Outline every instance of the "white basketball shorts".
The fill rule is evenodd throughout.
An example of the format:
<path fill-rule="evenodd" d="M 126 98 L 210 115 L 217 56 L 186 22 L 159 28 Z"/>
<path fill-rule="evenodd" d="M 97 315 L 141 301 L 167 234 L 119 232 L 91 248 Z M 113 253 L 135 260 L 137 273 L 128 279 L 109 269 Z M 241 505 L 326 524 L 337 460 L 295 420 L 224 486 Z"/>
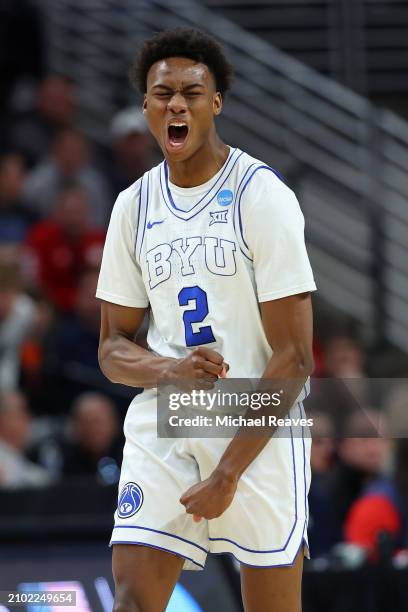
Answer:
<path fill-rule="evenodd" d="M 235 496 L 229 508 L 218 518 L 195 523 L 179 500 L 182 494 L 194 484 L 207 478 L 216 467 L 230 439 L 198 438 L 171 439 L 157 438 L 157 423 L 156 390 L 148 390 L 133 400 L 126 416 L 124 428 L 126 439 L 119 489 L 119 496 L 111 544 L 137 544 L 150 546 L 182 556 L 186 560 L 182 569 L 203 569 L 208 553 L 230 553 L 240 562 L 254 567 L 291 566 L 304 543 L 304 552 L 308 557 L 307 531 L 308 509 L 307 498 L 310 482 L 310 455 L 311 439 L 301 428 L 296 431 L 292 428 L 281 438 L 277 432 L 240 478 Z M 298 403 L 289 411 L 292 417 L 304 418 L 303 403 Z"/>

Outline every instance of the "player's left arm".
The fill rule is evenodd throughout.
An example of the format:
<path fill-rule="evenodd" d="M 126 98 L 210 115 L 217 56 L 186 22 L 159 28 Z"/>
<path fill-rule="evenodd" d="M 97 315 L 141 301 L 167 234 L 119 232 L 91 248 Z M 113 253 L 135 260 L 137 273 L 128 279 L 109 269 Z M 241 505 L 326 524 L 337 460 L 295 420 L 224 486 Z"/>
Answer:
<path fill-rule="evenodd" d="M 248 188 L 242 201 L 242 221 L 243 231 L 241 248 L 253 262 L 257 293 L 266 337 L 273 351 L 272 356 L 264 371 L 259 390 L 271 393 L 282 390 L 280 405 L 275 408 L 274 416 L 284 417 L 295 402 L 313 368 L 312 345 L 312 312 L 310 292 L 316 289 L 304 241 L 304 219 L 297 200 L 293 192 L 274 176 L 269 169 L 260 169 Z M 240 477 L 269 441 L 276 429 L 266 417 L 267 427 L 256 429 L 256 435 L 249 435 L 244 426 L 239 430 L 226 449 L 217 467 L 208 479 L 190 488 L 181 498 L 186 510 L 197 517 L 214 518 L 221 515 L 231 503 Z M 271 416 L 271 405 L 256 412 L 256 416 Z"/>
<path fill-rule="evenodd" d="M 312 339 L 312 310 L 310 294 L 304 293 L 261 303 L 262 320 L 267 338 L 273 350 L 273 354 L 265 370 L 261 383 L 261 389 L 270 393 L 283 388 L 282 400 L 279 406 L 272 413 L 280 419 L 286 415 L 296 400 L 313 368 Z M 190 488 L 182 497 L 180 501 L 184 504 L 188 513 L 209 519 L 219 516 L 226 510 L 232 501 L 240 477 L 268 443 L 277 427 L 267 424 L 264 428 L 258 428 L 257 435 L 246 435 L 245 428 L 241 428 L 225 450 L 217 467 L 209 478 Z M 257 412 L 256 417 L 272 414 L 269 406 Z"/>

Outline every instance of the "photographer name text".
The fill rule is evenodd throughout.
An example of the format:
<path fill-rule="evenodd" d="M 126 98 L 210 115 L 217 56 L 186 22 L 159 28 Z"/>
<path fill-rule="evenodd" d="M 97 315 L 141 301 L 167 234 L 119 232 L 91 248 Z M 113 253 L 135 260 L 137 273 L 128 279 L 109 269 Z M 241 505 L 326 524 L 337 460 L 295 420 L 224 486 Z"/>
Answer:
<path fill-rule="evenodd" d="M 183 417 L 176 415 L 171 415 L 168 420 L 170 427 L 250 427 L 309 427 L 313 427 L 313 418 L 293 418 L 287 417 L 281 418 L 274 415 L 264 415 L 257 417 L 247 417 L 243 415 L 233 416 L 227 415 L 219 416 L 197 415 L 193 417 Z"/>

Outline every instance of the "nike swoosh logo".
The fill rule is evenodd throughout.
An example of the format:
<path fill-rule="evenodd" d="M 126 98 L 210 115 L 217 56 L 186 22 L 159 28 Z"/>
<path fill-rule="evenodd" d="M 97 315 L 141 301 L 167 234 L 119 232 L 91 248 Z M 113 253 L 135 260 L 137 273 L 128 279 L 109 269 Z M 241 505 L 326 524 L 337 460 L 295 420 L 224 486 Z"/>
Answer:
<path fill-rule="evenodd" d="M 149 221 L 147 224 L 147 229 L 151 229 L 154 225 L 163 223 L 165 221 L 163 220 L 159 221 Z"/>

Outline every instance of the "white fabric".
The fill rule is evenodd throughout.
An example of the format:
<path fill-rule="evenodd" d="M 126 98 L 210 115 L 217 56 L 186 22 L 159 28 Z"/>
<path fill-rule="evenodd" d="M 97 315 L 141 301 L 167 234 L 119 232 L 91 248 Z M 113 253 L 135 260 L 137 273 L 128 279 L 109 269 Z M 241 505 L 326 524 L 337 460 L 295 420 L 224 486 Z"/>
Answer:
<path fill-rule="evenodd" d="M 103 257 L 96 297 L 121 305 L 141 308 L 151 306 L 148 345 L 157 354 L 181 358 L 197 345 L 188 345 L 188 332 L 194 342 L 198 341 L 197 333 L 203 327 L 210 327 L 214 340 L 206 344 L 221 353 L 230 367 L 230 377 L 261 377 L 272 352 L 265 336 L 257 302 L 315 290 L 315 284 L 304 244 L 303 229 L 303 216 L 293 192 L 270 170 L 264 168 L 262 163 L 234 148 L 225 165 L 209 184 L 213 185 L 207 195 L 197 195 L 198 188 L 193 188 L 191 212 L 172 208 L 166 189 L 164 164 L 157 166 L 119 196 L 113 210 Z M 179 303 L 180 290 L 199 286 L 201 297 L 205 291 L 209 312 L 201 321 L 197 301 L 191 297 L 183 307 Z M 226 190 L 232 192 L 234 199 L 229 206 L 219 206 L 216 194 Z M 196 311 L 192 315 L 197 322 L 187 325 L 182 318 L 187 310 Z M 227 222 L 213 221 L 217 215 L 223 216 Z M 245 360 L 241 357 L 245 346 Z M 173 194 L 175 206 L 177 196 Z"/>
<path fill-rule="evenodd" d="M 313 290 L 315 287 L 304 241 L 304 218 L 294 193 L 268 169 L 262 167 L 249 184 L 245 194 L 243 214 L 244 235 L 249 246 L 254 264 L 258 301 L 262 302 Z"/>
<path fill-rule="evenodd" d="M 203 184 L 197 186 L 186 188 L 180 187 L 172 183 L 169 178 L 168 184 L 174 200 L 176 203 L 178 208 L 188 211 L 194 202 L 199 200 L 211 187 L 217 180 L 223 171 L 223 166 L 213 177 Z M 231 149 L 229 155 L 231 157 Z"/>
<path fill-rule="evenodd" d="M 153 390 L 135 398 L 128 411 L 124 428 L 126 439 L 118 497 L 128 483 L 136 483 L 143 492 L 143 502 L 137 512 L 128 518 L 120 518 L 116 511 L 111 543 L 140 543 L 177 553 L 185 558 L 184 569 L 199 570 L 205 565 L 207 553 L 230 552 L 240 562 L 250 565 L 267 567 L 293 564 L 302 543 L 306 544 L 305 554 L 308 555 L 306 530 L 308 513 L 307 496 L 310 484 L 310 469 L 309 465 L 311 438 L 292 427 L 292 436 L 273 438 L 249 467 L 239 481 L 238 488 L 231 506 L 217 519 L 195 523 L 178 499 L 192 485 L 208 477 L 217 465 L 230 439 L 157 439 L 156 402 Z M 293 418 L 304 416 L 303 407 L 299 403 L 290 411 Z"/>
<path fill-rule="evenodd" d="M 170 184 L 165 162 L 154 168 L 119 196 L 113 211 L 104 252 L 97 292 L 99 298 L 121 305 L 140 308 L 151 306 L 148 339 L 149 348 L 161 356 L 182 357 L 197 346 L 205 345 L 219 352 L 230 366 L 229 378 L 260 378 L 272 353 L 265 336 L 258 302 L 314 290 L 315 286 L 304 243 L 302 214 L 293 192 L 264 164 L 237 149 L 231 149 L 227 161 L 217 174 L 204 185 L 185 190 Z M 243 563 L 265 566 L 291 564 L 306 537 L 307 495 L 310 478 L 309 461 L 310 441 L 300 434 L 272 440 L 240 479 L 237 493 L 230 508 L 218 519 L 195 523 L 179 502 L 180 496 L 193 484 L 207 477 L 216 466 L 229 439 L 157 439 L 155 390 L 149 390 L 136 397 L 129 409 L 125 424 L 126 441 L 119 493 L 131 486 L 135 498 L 121 505 L 131 507 L 143 491 L 143 504 L 128 518 L 116 516 L 112 542 L 142 543 L 172 551 L 186 558 L 185 568 L 196 569 L 204 564 L 207 552 L 230 552 Z M 300 403 L 291 410 L 301 412 Z M 307 393 L 306 386 L 298 401 Z"/>
<path fill-rule="evenodd" d="M 134 234 L 136 220 L 135 211 L 139 188 L 138 181 L 118 197 L 112 212 L 104 249 L 98 286 L 97 296 L 107 301 L 125 306 L 142 308 L 148 306 L 148 299 L 139 267 L 133 254 Z"/>

